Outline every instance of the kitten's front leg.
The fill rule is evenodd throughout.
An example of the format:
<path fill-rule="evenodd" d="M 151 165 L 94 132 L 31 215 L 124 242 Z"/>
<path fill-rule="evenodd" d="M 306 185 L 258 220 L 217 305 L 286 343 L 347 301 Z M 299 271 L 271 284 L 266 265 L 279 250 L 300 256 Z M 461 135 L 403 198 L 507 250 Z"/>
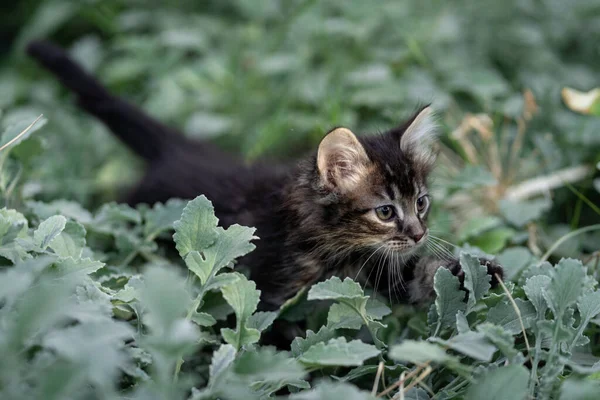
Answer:
<path fill-rule="evenodd" d="M 414 270 L 414 279 L 409 282 L 408 287 L 409 301 L 416 304 L 428 302 L 435 298 L 434 283 L 434 277 L 438 268 L 443 267 L 448 269 L 460 279 L 461 289 L 464 289 L 464 273 L 458 259 L 443 260 L 433 257 L 423 257 L 417 263 Z M 498 285 L 496 274 L 503 278 L 503 269 L 499 264 L 492 260 L 484 258 L 480 258 L 480 264 L 486 266 L 488 274 L 491 275 L 491 284 L 492 288 Z"/>

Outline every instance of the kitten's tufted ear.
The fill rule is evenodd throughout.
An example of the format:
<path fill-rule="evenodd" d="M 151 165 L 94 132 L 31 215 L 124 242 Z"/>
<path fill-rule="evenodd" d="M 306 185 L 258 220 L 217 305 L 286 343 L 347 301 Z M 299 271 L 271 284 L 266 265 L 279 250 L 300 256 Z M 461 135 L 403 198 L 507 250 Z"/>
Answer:
<path fill-rule="evenodd" d="M 433 145 L 437 138 L 438 133 L 436 119 L 433 110 L 428 105 L 415 116 L 410 124 L 403 133 L 400 140 L 400 147 L 403 153 L 412 155 L 417 162 L 427 165 L 433 164 L 436 155 L 433 148 Z"/>
<path fill-rule="evenodd" d="M 331 188 L 338 188 L 344 191 L 353 189 L 367 172 L 369 162 L 369 158 L 364 149 L 354 134 L 349 130 L 345 128 L 336 128 L 324 137 L 319 146 L 317 156 L 317 165 L 321 178 L 325 185 Z"/>

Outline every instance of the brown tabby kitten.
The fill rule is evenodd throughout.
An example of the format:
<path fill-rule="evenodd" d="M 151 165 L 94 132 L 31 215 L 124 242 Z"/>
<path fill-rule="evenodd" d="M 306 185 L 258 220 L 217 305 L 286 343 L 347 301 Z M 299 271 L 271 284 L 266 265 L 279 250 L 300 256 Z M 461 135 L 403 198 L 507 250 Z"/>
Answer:
<path fill-rule="evenodd" d="M 359 138 L 346 128 L 336 128 L 325 136 L 314 155 L 294 165 L 247 165 L 223 153 L 209 143 L 193 141 L 154 120 L 132 105 L 112 95 L 70 59 L 62 50 L 47 42 L 33 42 L 27 51 L 77 94 L 80 106 L 104 122 L 128 146 L 148 162 L 147 174 L 126 200 L 131 204 L 165 201 L 172 197 L 191 198 L 203 193 L 212 201 L 223 226 L 239 223 L 257 228 L 257 249 L 242 260 L 251 267 L 251 276 L 261 291 L 261 309 L 276 309 L 300 289 L 332 275 L 358 277 L 392 291 L 402 300 L 415 303 L 431 300 L 434 296 L 433 279 L 436 269 L 447 267 L 462 280 L 464 276 L 456 259 L 440 259 L 420 255 L 429 235 L 426 221 L 431 201 L 426 181 L 436 158 L 431 146 L 436 139 L 436 126 L 431 108 L 423 108 L 404 124 L 385 133 Z M 491 275 L 502 274 L 501 266 L 482 258 Z"/>

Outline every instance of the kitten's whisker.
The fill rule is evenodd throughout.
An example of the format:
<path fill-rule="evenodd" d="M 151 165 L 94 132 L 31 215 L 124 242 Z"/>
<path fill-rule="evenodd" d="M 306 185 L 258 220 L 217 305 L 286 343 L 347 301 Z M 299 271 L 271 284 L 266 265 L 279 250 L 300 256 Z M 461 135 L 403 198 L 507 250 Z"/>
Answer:
<path fill-rule="evenodd" d="M 386 262 L 387 258 L 387 254 L 390 248 L 386 248 L 383 254 L 384 254 L 377 267 L 378 269 L 376 276 L 375 292 L 378 293 L 378 288 L 381 277 L 383 273 L 383 270 L 385 267 Z M 381 261 L 383 261 L 383 268 L 381 265 Z"/>
<path fill-rule="evenodd" d="M 373 252 L 365 261 L 359 269 L 354 279 L 355 280 L 357 279 L 360 274 L 360 273 L 369 260 L 373 257 L 374 254 L 378 252 L 381 248 L 385 246 L 385 243 L 383 244 L 373 251 Z"/>
<path fill-rule="evenodd" d="M 430 241 L 426 242 L 430 249 L 436 249 L 435 254 L 439 257 L 443 259 L 453 259 L 454 257 L 452 253 L 441 245 L 433 241 Z"/>
<path fill-rule="evenodd" d="M 370 277 L 374 270 L 375 271 L 378 271 L 378 266 L 383 256 L 384 252 L 380 252 L 378 256 L 374 263 L 373 267 L 371 268 L 370 269 L 369 273 L 366 279 L 366 283 L 367 282 L 372 286 L 370 287 L 374 287 L 370 282 Z M 377 272 L 376 272 L 375 277 L 376 279 L 377 275 Z"/>
<path fill-rule="evenodd" d="M 430 234 L 429 237 L 432 239 L 437 240 L 444 243 L 449 245 L 455 248 L 460 249 L 460 247 L 439 237 L 435 236 Z"/>

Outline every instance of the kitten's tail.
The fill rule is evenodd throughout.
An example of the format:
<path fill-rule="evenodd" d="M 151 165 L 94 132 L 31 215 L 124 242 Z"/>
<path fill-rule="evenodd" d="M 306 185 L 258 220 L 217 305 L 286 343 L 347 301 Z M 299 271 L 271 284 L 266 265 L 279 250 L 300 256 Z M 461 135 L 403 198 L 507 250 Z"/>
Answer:
<path fill-rule="evenodd" d="M 60 79 L 67 88 L 77 94 L 80 106 L 106 124 L 129 148 L 148 161 L 155 161 L 175 145 L 185 139 L 168 127 L 151 118 L 135 106 L 111 94 L 92 76 L 85 71 L 61 48 L 47 41 L 34 41 L 27 46 L 27 53 Z"/>

